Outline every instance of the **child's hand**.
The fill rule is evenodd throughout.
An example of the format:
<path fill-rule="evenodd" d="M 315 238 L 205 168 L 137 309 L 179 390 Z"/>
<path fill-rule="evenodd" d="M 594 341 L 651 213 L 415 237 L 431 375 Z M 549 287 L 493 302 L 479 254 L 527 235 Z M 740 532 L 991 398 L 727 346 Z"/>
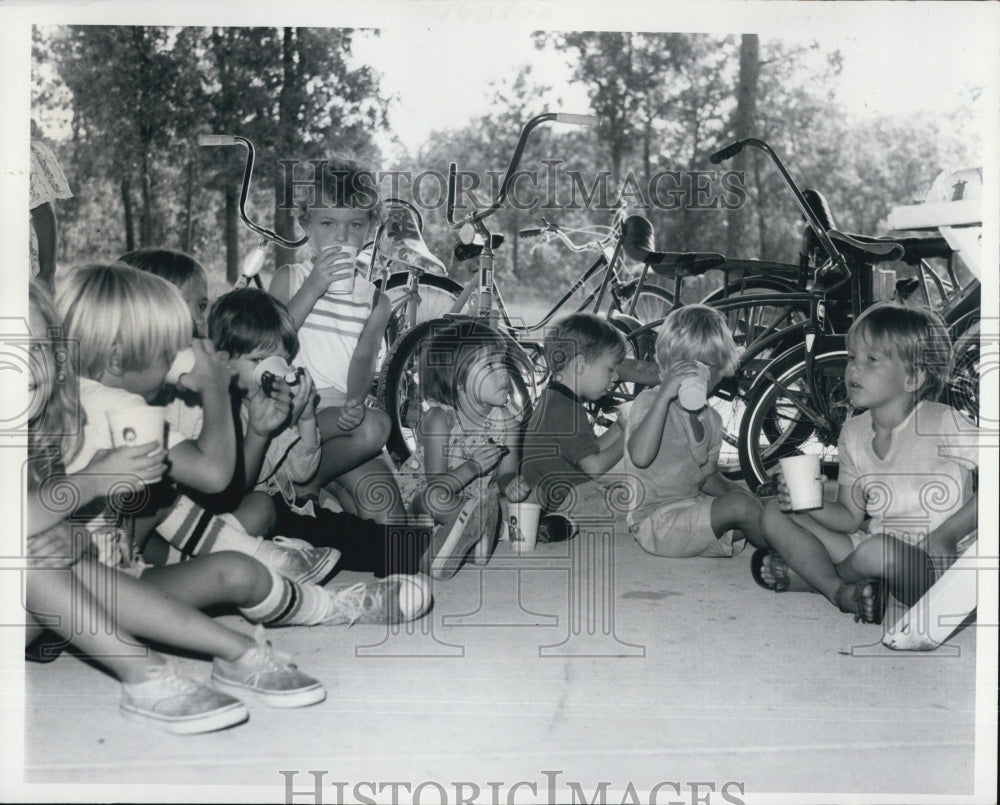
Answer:
<path fill-rule="evenodd" d="M 229 380 L 234 371 L 227 363 L 229 359 L 228 353 L 224 351 L 216 352 L 212 343 L 209 339 L 195 339 L 192 343 L 192 349 L 195 355 L 195 363 L 192 369 L 181 376 L 177 383 L 178 388 L 186 389 L 195 392 L 204 392 L 215 386 L 224 389 L 228 388 Z"/>
<path fill-rule="evenodd" d="M 315 386 L 310 374 L 307 370 L 302 368 L 298 385 L 292 389 L 291 423 L 294 424 L 301 420 L 305 421 L 315 418 Z"/>
<path fill-rule="evenodd" d="M 532 488 L 521 476 L 517 476 L 508 483 L 503 491 L 505 498 L 511 502 L 519 502 L 524 500 L 529 494 Z"/>
<path fill-rule="evenodd" d="M 792 507 L 790 493 L 779 464 L 774 477 L 777 483 L 777 499 L 779 504 L 779 508 L 783 511 L 792 511 Z M 829 479 L 825 476 L 820 474 L 820 481 L 821 485 L 825 485 Z M 825 501 L 825 492 L 823 498 Z"/>
<path fill-rule="evenodd" d="M 93 492 L 95 497 L 105 495 L 110 487 L 124 480 L 131 484 L 142 486 L 151 485 L 160 481 L 167 472 L 167 451 L 156 441 L 140 445 L 97 451 L 86 467 L 71 477 L 78 475 L 94 484 Z"/>
<path fill-rule="evenodd" d="M 281 428 L 288 419 L 289 413 L 292 407 L 292 394 L 289 387 L 282 378 L 276 377 L 273 384 L 269 395 L 265 395 L 262 388 L 258 386 L 252 389 L 247 398 L 248 422 L 248 428 L 259 436 L 266 438 Z"/>
<path fill-rule="evenodd" d="M 475 449 L 468 460 L 477 466 L 477 475 L 484 475 L 488 472 L 499 462 L 502 457 L 503 453 L 498 445 L 490 443 Z"/>
<path fill-rule="evenodd" d="M 706 369 L 703 364 L 695 361 L 682 361 L 671 366 L 669 376 L 665 377 L 660 386 L 660 393 L 670 401 L 677 397 L 681 383 L 688 378 L 706 377 Z"/>
<path fill-rule="evenodd" d="M 337 424 L 340 429 L 344 431 L 349 431 L 354 429 L 361 425 L 365 418 L 365 407 L 362 400 L 348 400 L 345 403 L 337 420 Z"/>
<path fill-rule="evenodd" d="M 308 285 L 317 296 L 323 296 L 334 282 L 345 280 L 353 276 L 355 269 L 355 258 L 350 252 L 346 252 L 336 246 L 331 246 L 321 252 L 315 259 L 313 269 L 304 284 Z"/>

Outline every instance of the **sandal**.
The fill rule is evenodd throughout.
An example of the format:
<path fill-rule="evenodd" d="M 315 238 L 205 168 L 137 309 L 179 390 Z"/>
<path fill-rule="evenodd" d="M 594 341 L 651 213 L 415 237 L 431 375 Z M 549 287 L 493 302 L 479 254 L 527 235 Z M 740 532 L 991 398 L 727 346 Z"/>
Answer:
<path fill-rule="evenodd" d="M 880 579 L 874 578 L 867 578 L 853 584 L 848 583 L 842 584 L 838 589 L 835 595 L 835 600 L 841 611 L 854 615 L 854 621 L 877 625 L 882 623 L 885 615 L 887 604 L 885 587 Z M 853 586 L 854 590 L 850 599 L 853 608 L 845 608 L 840 602 L 842 592 L 847 588 Z M 871 618 L 866 617 L 863 603 L 865 599 L 872 601 L 872 609 L 873 613 Z M 866 596 L 863 591 L 870 590 L 870 595 Z"/>
<path fill-rule="evenodd" d="M 778 577 L 774 575 L 773 570 L 775 559 L 783 561 L 778 553 L 770 548 L 759 548 L 753 554 L 751 560 L 751 573 L 756 584 L 764 589 L 777 593 L 782 593 L 789 589 L 791 581 L 788 575 Z M 766 557 L 771 557 L 772 574 L 774 581 L 770 583 L 764 580 L 762 574 L 763 562 Z"/>

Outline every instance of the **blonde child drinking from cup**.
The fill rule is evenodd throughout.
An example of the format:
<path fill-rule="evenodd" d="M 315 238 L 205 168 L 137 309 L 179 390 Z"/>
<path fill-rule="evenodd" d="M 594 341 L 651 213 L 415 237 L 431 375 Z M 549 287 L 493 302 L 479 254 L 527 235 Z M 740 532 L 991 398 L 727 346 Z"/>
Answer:
<path fill-rule="evenodd" d="M 165 449 L 153 443 L 98 452 L 76 475 L 66 475 L 63 462 L 73 460 L 81 447 L 79 428 L 80 415 L 73 360 L 63 362 L 58 374 L 53 354 L 57 349 L 68 355 L 65 342 L 56 334 L 59 320 L 47 296 L 32 283 L 28 302 L 31 335 L 29 432 L 25 601 L 33 622 L 26 628 L 26 643 L 36 640 L 43 624 L 63 641 L 49 644 L 50 659 L 62 645 L 70 643 L 112 671 L 122 682 L 121 712 L 127 717 L 174 733 L 191 734 L 226 728 L 247 721 L 248 711 L 240 700 L 181 673 L 173 660 L 139 643 L 138 636 L 180 649 L 214 657 L 213 685 L 244 695 L 252 695 L 275 707 L 298 707 L 318 703 L 326 697 L 322 685 L 276 655 L 259 634 L 252 636 L 230 629 L 147 580 L 96 565 L 88 534 L 71 520 L 71 507 L 106 497 L 125 483 L 137 493 L 161 479 L 167 470 Z"/>
<path fill-rule="evenodd" d="M 326 588 L 289 579 L 240 549 L 247 534 L 210 526 L 200 533 L 202 554 L 188 561 L 149 567 L 142 552 L 150 532 L 171 514 L 175 485 L 210 494 L 224 491 L 234 475 L 236 445 L 227 354 L 214 351 L 211 342 L 191 341 L 190 313 L 176 288 L 160 278 L 120 263 L 76 268 L 68 277 L 58 300 L 67 338 L 79 344 L 81 372 L 80 401 L 87 420 L 81 450 L 67 470 L 73 472 L 86 466 L 98 451 L 112 447 L 107 412 L 148 402 L 161 395 L 172 360 L 184 346 L 194 348 L 196 364 L 177 381 L 200 397 L 204 423 L 198 435 L 172 431 L 168 447 L 169 473 L 163 496 L 150 495 L 147 505 L 136 511 L 133 539 L 126 539 L 120 528 L 106 527 L 108 518 L 98 509 L 94 533 L 103 563 L 125 569 L 198 608 L 224 603 L 236 606 L 246 619 L 269 626 L 398 621 L 420 616 L 429 608 L 430 594 L 421 580 L 410 576 L 374 587 L 362 584 Z"/>
<path fill-rule="evenodd" d="M 425 344 L 421 354 L 420 379 L 424 399 L 430 405 L 417 427 L 416 453 L 401 467 L 401 486 L 404 497 L 414 515 L 429 515 L 436 525 L 424 563 L 433 577 L 445 580 L 456 573 L 466 556 L 475 548 L 477 563 L 488 562 L 498 534 L 501 492 L 511 501 L 522 501 L 530 489 L 518 474 L 517 433 L 519 422 L 507 407 L 510 382 L 506 365 L 506 347 L 500 335 L 476 320 L 442 324 Z"/>
<path fill-rule="evenodd" d="M 405 519 L 398 493 L 386 508 L 381 492 L 373 494 L 366 484 L 395 486 L 394 475 L 379 455 L 388 438 L 391 423 L 384 412 L 364 406 L 376 369 L 376 360 L 392 310 L 387 297 L 356 270 L 356 255 L 372 234 L 382 211 L 373 174 L 352 161 L 342 159 L 323 164 L 320 195 L 300 202 L 298 220 L 307 233 L 314 253 L 311 263 L 298 263 L 279 267 L 269 287 L 269 292 L 286 304 L 300 336 L 299 363 L 311 373 L 319 395 L 317 420 L 324 444 L 317 479 L 303 491 L 307 497 L 317 496 L 320 488 L 328 485 L 346 510 L 382 522 Z"/>
<path fill-rule="evenodd" d="M 944 323 L 930 311 L 884 303 L 868 308 L 852 326 L 847 335 L 848 358 L 844 381 L 851 405 L 866 410 L 845 422 L 838 441 L 839 474 L 836 500 L 824 500 L 820 510 L 791 514 L 788 488 L 778 471 L 778 498 L 766 504 L 761 524 L 769 548 L 758 550 L 751 564 L 756 583 L 777 593 L 789 590 L 819 592 L 839 609 L 866 623 L 882 623 L 888 591 L 906 606 L 915 603 L 956 556 L 962 543 L 973 536 L 977 522 L 977 495 L 973 488 L 973 473 L 977 465 L 977 427 L 951 407 L 937 402 L 950 373 L 951 346 Z M 933 492 L 933 505 L 927 505 L 927 491 Z"/>
<path fill-rule="evenodd" d="M 723 433 L 721 416 L 701 398 L 699 410 L 688 410 L 682 406 L 681 388 L 700 383 L 709 390 L 738 366 L 738 349 L 722 315 L 709 306 L 692 304 L 671 311 L 662 325 L 656 341 L 656 359 L 661 371 L 661 385 L 643 392 L 633 401 L 626 429 L 625 467 L 639 488 L 628 517 L 631 532 L 644 551 L 666 557 L 730 557 L 740 549 L 734 546 L 741 537 L 760 547 L 764 545 L 759 526 L 762 505 L 739 485 L 722 477 L 717 468 Z"/>

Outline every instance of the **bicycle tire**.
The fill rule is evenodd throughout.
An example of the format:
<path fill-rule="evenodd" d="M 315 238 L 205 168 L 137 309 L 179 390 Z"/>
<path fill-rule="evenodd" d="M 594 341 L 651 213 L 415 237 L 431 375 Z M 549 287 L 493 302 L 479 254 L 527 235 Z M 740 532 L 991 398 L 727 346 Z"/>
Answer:
<path fill-rule="evenodd" d="M 419 356 L 424 340 L 434 332 L 435 328 L 448 325 L 472 317 L 447 317 L 422 322 L 404 332 L 392 346 L 380 374 L 377 397 L 379 406 L 389 415 L 391 427 L 386 447 L 398 467 L 412 455 L 415 444 L 414 430 L 425 404 L 419 392 Z M 517 343 L 506 334 L 500 333 L 510 349 L 508 371 L 511 377 L 511 406 L 522 422 L 526 422 L 532 410 L 531 386 L 524 380 L 524 367 L 530 366 L 530 359 Z"/>
<path fill-rule="evenodd" d="M 841 427 L 848 417 L 858 412 L 848 403 L 844 375 L 848 359 L 844 336 L 834 336 L 813 359 L 813 374 L 823 403 L 822 410 L 829 421 L 821 422 L 799 406 L 814 409 L 815 402 L 810 396 L 806 382 L 806 358 L 804 346 L 791 350 L 773 361 L 760 375 L 747 396 L 739 436 L 739 459 L 744 479 L 753 491 L 769 480 L 780 458 L 806 452 L 819 453 L 821 460 L 821 470 L 828 479 L 836 479 L 839 465 L 836 449 Z"/>
<path fill-rule="evenodd" d="M 954 341 L 952 373 L 946 388 L 947 404 L 964 414 L 977 424 L 980 424 L 980 384 L 981 362 L 980 322 L 978 312 L 968 315 L 968 321 L 957 322 L 957 327 L 961 332 Z"/>
<path fill-rule="evenodd" d="M 643 324 L 657 320 L 662 320 L 674 308 L 674 299 L 672 293 L 658 286 L 644 284 L 638 295 L 633 313 L 631 314 Z M 628 310 L 631 305 L 631 294 L 627 298 L 620 300 L 623 312 Z"/>

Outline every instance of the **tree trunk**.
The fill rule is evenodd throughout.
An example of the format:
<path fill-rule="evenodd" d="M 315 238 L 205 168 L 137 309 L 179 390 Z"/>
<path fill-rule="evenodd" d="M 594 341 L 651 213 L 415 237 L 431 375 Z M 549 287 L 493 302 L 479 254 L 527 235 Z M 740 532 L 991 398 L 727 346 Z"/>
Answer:
<path fill-rule="evenodd" d="M 238 193 L 235 184 L 227 182 L 225 194 L 225 232 L 226 254 L 226 274 L 227 282 L 231 285 L 235 283 L 239 277 L 241 272 L 239 253 L 239 242 Z"/>
<path fill-rule="evenodd" d="M 192 211 L 193 197 L 193 159 L 189 156 L 187 165 L 185 191 L 185 221 L 184 232 L 182 240 L 182 249 L 189 254 L 193 251 L 193 215 Z"/>
<path fill-rule="evenodd" d="M 756 120 L 756 112 L 759 71 L 759 37 L 755 34 L 744 34 L 741 39 L 740 54 L 740 71 L 737 92 L 737 105 L 733 119 L 733 136 L 735 140 L 741 140 L 752 135 Z M 727 254 L 734 256 L 743 256 L 745 248 L 744 236 L 747 223 L 747 213 L 743 208 L 728 210 L 727 221 Z M 748 155 L 745 151 L 737 155 L 730 164 L 732 169 L 738 171 L 746 171 Z"/>
<path fill-rule="evenodd" d="M 283 66 L 282 86 L 279 95 L 278 135 L 276 139 L 276 145 L 282 157 L 287 159 L 295 155 L 293 151 L 297 135 L 296 126 L 297 112 L 294 95 L 298 87 L 298 78 L 295 65 L 295 38 L 294 29 L 286 26 L 283 30 L 282 52 Z M 274 184 L 274 231 L 280 236 L 290 240 L 294 235 L 294 221 L 291 210 L 283 208 L 284 188 L 280 179 Z M 295 251 L 278 246 L 275 250 L 275 269 L 295 261 Z"/>
<path fill-rule="evenodd" d="M 120 187 L 123 205 L 124 215 L 124 223 L 126 242 L 126 251 L 129 252 L 135 250 L 135 237 L 134 222 L 131 198 L 130 185 L 130 178 L 127 174 L 122 176 Z"/>
<path fill-rule="evenodd" d="M 143 247 L 155 246 L 153 231 L 154 227 L 155 214 L 153 208 L 153 200 L 151 186 L 152 182 L 150 172 L 148 149 L 144 148 L 141 163 L 142 168 L 141 181 L 142 212 L 140 218 L 140 240 Z"/>

